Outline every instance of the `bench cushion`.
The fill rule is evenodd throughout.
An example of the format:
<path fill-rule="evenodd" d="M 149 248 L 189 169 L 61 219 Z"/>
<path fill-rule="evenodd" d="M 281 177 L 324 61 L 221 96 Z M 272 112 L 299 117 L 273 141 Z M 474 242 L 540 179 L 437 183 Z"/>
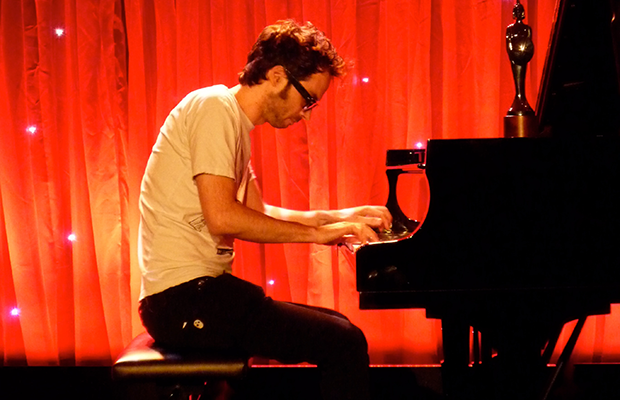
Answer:
<path fill-rule="evenodd" d="M 112 367 L 112 377 L 117 380 L 141 380 L 168 379 L 177 381 L 188 380 L 224 379 L 241 378 L 244 374 L 248 366 L 248 359 L 238 354 L 218 354 L 211 352 L 192 350 L 167 349 L 157 345 L 148 333 L 142 333 L 134 338 L 130 344 L 125 348 Z"/>

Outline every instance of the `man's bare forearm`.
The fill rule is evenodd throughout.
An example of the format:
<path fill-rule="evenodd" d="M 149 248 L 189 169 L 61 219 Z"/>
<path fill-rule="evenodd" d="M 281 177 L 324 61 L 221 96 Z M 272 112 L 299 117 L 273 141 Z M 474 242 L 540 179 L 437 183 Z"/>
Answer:
<path fill-rule="evenodd" d="M 362 222 L 374 228 L 387 229 L 391 227 L 391 216 L 385 207 L 375 206 L 366 206 L 335 210 L 322 210 L 304 211 L 292 210 L 264 204 L 264 209 L 266 214 L 280 220 L 297 222 L 306 225 L 315 227 L 342 222 Z"/>
<path fill-rule="evenodd" d="M 306 211 L 292 210 L 265 204 L 264 208 L 266 214 L 274 218 L 285 221 L 296 222 L 304 225 L 317 227 L 331 223 L 338 222 L 335 218 L 332 218 L 329 212 L 324 210 Z"/>
<path fill-rule="evenodd" d="M 267 243 L 305 243 L 336 244 L 341 242 L 345 236 L 352 236 L 362 243 L 377 240 L 377 236 L 366 220 L 358 221 L 351 220 L 324 224 L 318 217 L 321 213 L 289 211 L 288 215 L 280 216 L 292 218 L 289 220 L 279 219 L 263 213 L 264 207 L 257 207 L 258 194 L 251 192 L 251 207 L 236 200 L 236 186 L 234 180 L 227 177 L 205 174 L 200 174 L 195 177 L 202 209 L 207 227 L 212 235 L 227 236 L 248 241 Z M 270 208 L 272 212 L 283 214 L 283 208 Z"/>

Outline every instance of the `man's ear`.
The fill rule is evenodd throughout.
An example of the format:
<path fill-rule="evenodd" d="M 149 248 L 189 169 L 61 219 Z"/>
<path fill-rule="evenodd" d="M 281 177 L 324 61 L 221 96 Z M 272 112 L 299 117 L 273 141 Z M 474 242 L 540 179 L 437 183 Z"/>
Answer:
<path fill-rule="evenodd" d="M 273 86 L 279 90 L 284 88 L 288 83 L 288 79 L 285 72 L 284 67 L 280 65 L 276 65 L 269 70 L 266 75 L 267 79 L 271 84 Z"/>

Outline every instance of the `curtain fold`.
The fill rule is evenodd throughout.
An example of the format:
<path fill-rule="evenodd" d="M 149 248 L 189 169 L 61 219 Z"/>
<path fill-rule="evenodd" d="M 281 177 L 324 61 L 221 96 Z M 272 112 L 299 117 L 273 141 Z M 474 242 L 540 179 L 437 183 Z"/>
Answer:
<path fill-rule="evenodd" d="M 512 22 L 512 0 L 433 0 L 0 0 L 0 308 L 0 350 L 3 365 L 109 365 L 125 344 L 142 329 L 137 313 L 139 278 L 136 255 L 139 185 L 152 145 L 167 114 L 190 90 L 217 83 L 234 86 L 252 44 L 263 27 L 282 18 L 311 21 L 327 34 L 352 66 L 346 78 L 335 81 L 308 121 L 283 130 L 261 125 L 252 134 L 253 164 L 267 203 L 294 209 L 341 208 L 364 204 L 384 204 L 388 196 L 384 162 L 387 148 L 410 148 L 431 138 L 480 138 L 501 136 L 502 121 L 515 93 L 504 40 L 506 26 Z M 425 318 L 424 310 L 360 311 L 355 286 L 355 267 L 339 249 L 305 244 L 266 245 L 239 243 L 234 273 L 258 284 L 276 299 L 335 308 L 349 316 L 367 334 L 373 364 L 437 363 L 442 359 L 440 322 Z M 531 106 L 535 105 L 555 8 L 555 0 L 525 0 L 526 22 L 533 28 L 536 53 L 528 68 L 526 94 Z M 577 361 L 609 362 L 620 358 L 620 341 L 612 328 L 620 317 L 615 305 L 610 316 L 590 317 L 575 352 Z M 423 176 L 409 176 L 401 180 L 398 194 L 403 211 L 411 218 L 424 220 L 429 202 L 429 187 Z"/>
<path fill-rule="evenodd" d="M 3 100 L 0 124 L 3 128 L 0 179 L 5 236 L 3 264 L 2 299 L 3 351 L 5 364 L 52 365 L 83 365 L 109 363 L 131 336 L 129 282 L 129 226 L 127 218 L 127 87 L 125 34 L 121 1 L 68 2 L 46 1 L 2 1 L 0 10 L 2 46 L 1 96 Z M 12 342 L 19 341 L 20 330 L 24 347 L 13 347 Z"/>

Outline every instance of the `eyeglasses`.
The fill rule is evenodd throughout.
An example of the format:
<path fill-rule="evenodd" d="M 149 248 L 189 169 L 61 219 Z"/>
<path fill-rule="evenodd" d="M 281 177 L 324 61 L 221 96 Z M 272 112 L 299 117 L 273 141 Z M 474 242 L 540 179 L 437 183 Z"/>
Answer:
<path fill-rule="evenodd" d="M 308 93 L 308 92 L 294 76 L 284 67 L 283 67 L 289 81 L 295 88 L 299 93 L 305 100 L 306 104 L 302 111 L 307 111 L 311 110 L 317 106 L 318 106 L 318 100 L 314 97 Z"/>

